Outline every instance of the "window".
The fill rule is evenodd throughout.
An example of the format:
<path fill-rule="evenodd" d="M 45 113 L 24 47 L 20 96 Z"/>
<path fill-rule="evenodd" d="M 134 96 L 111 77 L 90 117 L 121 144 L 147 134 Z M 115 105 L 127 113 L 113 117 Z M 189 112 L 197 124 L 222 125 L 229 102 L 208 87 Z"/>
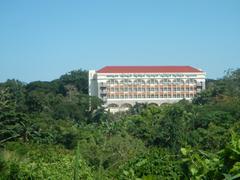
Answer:
<path fill-rule="evenodd" d="M 196 80 L 192 79 L 189 79 L 185 82 L 188 84 L 196 84 L 197 83 Z"/>
<path fill-rule="evenodd" d="M 118 81 L 117 81 L 113 79 L 112 79 L 107 82 L 110 84 L 118 84 Z"/>
<path fill-rule="evenodd" d="M 171 84 L 171 81 L 167 79 L 163 79 L 162 83 L 165 84 Z"/>
<path fill-rule="evenodd" d="M 126 79 L 123 81 L 123 84 L 128 85 L 126 84 L 131 84 L 131 81 Z"/>
<path fill-rule="evenodd" d="M 147 84 L 158 84 L 158 81 L 155 79 L 151 79 L 147 81 Z"/>

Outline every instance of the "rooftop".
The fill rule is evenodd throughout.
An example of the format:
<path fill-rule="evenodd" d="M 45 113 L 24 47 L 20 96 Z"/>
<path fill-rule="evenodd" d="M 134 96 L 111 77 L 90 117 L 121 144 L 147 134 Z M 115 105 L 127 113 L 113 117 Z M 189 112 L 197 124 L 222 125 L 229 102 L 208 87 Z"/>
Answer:
<path fill-rule="evenodd" d="M 96 72 L 99 73 L 175 73 L 173 72 L 182 73 L 196 73 L 203 72 L 203 71 L 193 67 L 189 66 L 106 66 Z"/>

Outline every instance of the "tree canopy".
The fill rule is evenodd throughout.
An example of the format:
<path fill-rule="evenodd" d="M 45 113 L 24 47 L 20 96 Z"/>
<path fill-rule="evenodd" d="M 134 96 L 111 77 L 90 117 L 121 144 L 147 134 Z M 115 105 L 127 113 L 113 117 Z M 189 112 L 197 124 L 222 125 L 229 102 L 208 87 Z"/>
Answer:
<path fill-rule="evenodd" d="M 124 179 L 205 179 L 240 179 L 240 69 L 236 70 L 229 70 L 223 78 L 216 80 L 207 80 L 207 88 L 196 96 L 191 102 L 184 100 L 174 104 L 167 104 L 160 106 L 154 106 L 146 104 L 137 104 L 128 111 L 112 114 L 102 107 L 102 101 L 96 97 L 88 97 L 88 76 L 86 70 L 76 70 L 66 74 L 55 80 L 48 82 L 37 81 L 26 84 L 15 79 L 0 83 L 0 179 Z M 90 110 L 89 102 L 93 105 Z"/>

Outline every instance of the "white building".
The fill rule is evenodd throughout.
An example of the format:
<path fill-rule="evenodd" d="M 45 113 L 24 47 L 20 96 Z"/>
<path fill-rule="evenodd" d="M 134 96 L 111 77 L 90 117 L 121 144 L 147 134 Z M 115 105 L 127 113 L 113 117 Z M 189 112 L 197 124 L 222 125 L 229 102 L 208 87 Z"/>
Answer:
<path fill-rule="evenodd" d="M 199 92 L 205 89 L 205 82 L 206 74 L 204 71 L 188 66 L 107 66 L 97 71 L 93 70 L 89 70 L 89 96 L 96 96 L 100 98 L 104 101 L 104 106 L 113 112 L 125 110 L 134 105 L 136 102 L 141 103 L 146 103 L 160 105 L 164 103 L 173 103 L 185 98 L 185 99 L 190 100 Z"/>

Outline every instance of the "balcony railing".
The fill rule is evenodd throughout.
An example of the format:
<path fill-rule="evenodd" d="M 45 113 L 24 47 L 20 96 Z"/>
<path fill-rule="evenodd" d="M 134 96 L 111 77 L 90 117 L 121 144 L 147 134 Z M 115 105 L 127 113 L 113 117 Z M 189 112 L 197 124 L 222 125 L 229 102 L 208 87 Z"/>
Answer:
<path fill-rule="evenodd" d="M 100 89 L 100 93 L 102 94 L 106 94 L 107 92 L 107 90 L 105 89 Z"/>

